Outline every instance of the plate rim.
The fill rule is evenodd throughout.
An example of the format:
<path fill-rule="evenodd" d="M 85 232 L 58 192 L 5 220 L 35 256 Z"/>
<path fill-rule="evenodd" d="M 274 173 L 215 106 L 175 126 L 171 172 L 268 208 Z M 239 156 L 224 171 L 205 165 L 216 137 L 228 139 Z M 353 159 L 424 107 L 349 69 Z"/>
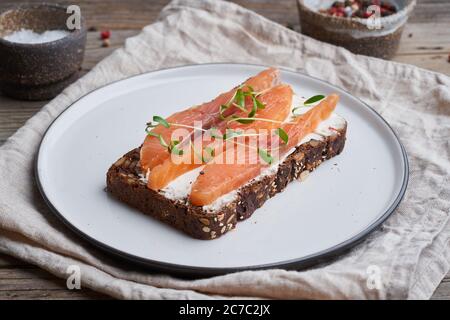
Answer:
<path fill-rule="evenodd" d="M 162 271 L 177 275 L 191 277 L 213 276 L 251 270 L 260 270 L 278 268 L 290 270 L 294 269 L 298 270 L 307 268 L 329 260 L 344 253 L 361 242 L 382 225 L 392 214 L 401 202 L 405 194 L 409 180 L 409 160 L 405 149 L 398 135 L 387 121 L 372 107 L 346 90 L 336 86 L 326 81 L 286 67 L 276 67 L 283 72 L 301 75 L 323 83 L 333 88 L 339 89 L 358 101 L 383 122 L 392 133 L 401 150 L 403 162 L 403 180 L 399 193 L 391 204 L 383 214 L 371 224 L 355 235 L 327 249 L 316 252 L 303 257 L 265 264 L 236 267 L 202 267 L 185 265 L 166 262 L 140 257 L 115 248 L 92 237 L 76 227 L 55 208 L 45 193 L 39 174 L 38 166 L 42 150 L 42 145 L 49 131 L 61 116 L 80 100 L 94 92 L 116 83 L 145 75 L 169 70 L 191 68 L 206 66 L 221 66 L 228 65 L 249 67 L 268 67 L 268 65 L 247 63 L 220 62 L 216 63 L 188 64 L 158 69 L 130 76 L 108 83 L 88 92 L 74 101 L 55 118 L 46 129 L 40 141 L 34 163 L 34 174 L 37 187 L 44 201 L 54 215 L 70 230 L 86 241 L 105 252 L 120 258 L 158 271 Z"/>

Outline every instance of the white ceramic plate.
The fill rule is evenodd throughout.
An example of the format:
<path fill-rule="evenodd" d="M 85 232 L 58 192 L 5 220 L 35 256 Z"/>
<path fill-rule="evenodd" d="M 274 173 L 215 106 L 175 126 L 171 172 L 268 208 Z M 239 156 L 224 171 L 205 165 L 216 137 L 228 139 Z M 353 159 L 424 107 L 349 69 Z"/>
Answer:
<path fill-rule="evenodd" d="M 284 192 L 271 199 L 249 219 L 238 224 L 236 230 L 212 241 L 196 240 L 115 200 L 105 192 L 105 175 L 110 165 L 126 152 L 140 145 L 143 140 L 145 123 L 155 114 L 166 116 L 192 105 L 211 100 L 219 93 L 229 89 L 264 68 L 260 66 L 233 64 L 210 64 L 181 67 L 148 73 L 114 83 L 94 91 L 77 101 L 55 120 L 44 136 L 37 159 L 37 177 L 42 194 L 55 213 L 73 229 L 95 244 L 109 251 L 166 271 L 206 275 L 240 270 L 273 267 L 297 268 L 307 266 L 339 253 L 355 244 L 382 223 L 398 205 L 405 191 L 408 178 L 408 165 L 405 151 L 392 129 L 378 114 L 362 102 L 348 93 L 327 83 L 302 74 L 282 70 L 282 80 L 292 85 L 299 95 L 308 96 L 337 92 L 342 97 L 336 111 L 348 121 L 347 143 L 342 154 L 322 164 L 304 183 L 292 182 Z"/>

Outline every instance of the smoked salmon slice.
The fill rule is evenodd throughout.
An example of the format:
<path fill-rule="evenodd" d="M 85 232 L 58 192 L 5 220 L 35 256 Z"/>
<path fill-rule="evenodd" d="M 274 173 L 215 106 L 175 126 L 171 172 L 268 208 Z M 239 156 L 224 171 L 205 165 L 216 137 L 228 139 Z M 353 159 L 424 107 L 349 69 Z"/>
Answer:
<path fill-rule="evenodd" d="M 234 95 L 238 87 L 236 87 L 227 92 L 223 93 L 213 100 L 209 102 L 198 105 L 172 115 L 166 119 L 167 122 L 181 125 L 194 126 L 194 122 L 201 121 L 204 128 L 207 129 L 221 121 L 220 115 L 220 106 L 226 104 Z M 140 156 L 140 163 L 142 168 L 145 172 L 164 162 L 170 155 L 167 149 L 161 145 L 160 141 L 157 137 L 148 135 L 141 147 Z M 252 87 L 255 92 L 261 92 L 270 88 L 279 83 L 279 70 L 274 68 L 270 68 L 261 72 L 255 76 L 245 81 L 243 85 Z M 159 125 L 152 130 L 154 134 L 159 135 L 166 141 L 170 141 L 172 134 L 178 127 L 174 126 L 166 127 Z M 223 114 L 227 117 L 238 109 L 230 108 Z M 192 133 L 193 129 L 186 128 L 187 134 Z"/>
<path fill-rule="evenodd" d="M 211 204 L 219 197 L 237 189 L 260 174 L 262 168 L 267 167 L 269 164 L 261 162 L 254 164 L 217 164 L 213 162 L 207 164 L 202 170 L 203 174 L 198 176 L 192 187 L 190 197 L 190 201 L 193 205 L 200 206 Z M 289 138 L 288 142 L 280 148 L 280 155 L 286 154 L 291 148 L 295 146 L 308 134 L 313 132 L 322 121 L 327 119 L 333 112 L 339 100 L 339 96 L 334 93 L 323 100 L 307 112 L 281 125 L 282 129 L 286 132 Z M 271 138 L 277 138 L 272 136 Z"/>
<path fill-rule="evenodd" d="M 251 132 L 254 136 L 265 130 L 263 134 L 267 134 L 270 130 L 280 126 L 280 123 L 286 120 L 290 113 L 293 95 L 292 87 L 285 85 L 278 85 L 262 93 L 258 98 L 260 102 L 264 105 L 264 108 L 257 111 L 252 122 L 246 123 L 224 121 L 216 127 L 217 131 L 221 133 L 220 136 L 228 130 L 236 131 L 240 130 L 245 136 L 245 132 Z M 176 155 L 169 156 L 163 163 L 156 166 L 151 170 L 148 183 L 149 188 L 155 190 L 159 190 L 165 187 L 169 183 L 181 175 L 205 164 L 202 160 L 198 161 L 199 153 L 201 158 L 203 153 L 201 150 L 192 150 L 181 155 L 179 159 L 175 159 Z M 217 139 L 206 146 L 211 150 L 215 150 L 210 154 L 221 154 L 226 146 L 230 146 L 221 140 Z M 246 102 L 246 111 L 235 112 L 234 116 L 238 118 L 246 118 L 254 103 L 250 100 Z M 265 119 L 270 121 L 257 120 L 259 119 Z"/>

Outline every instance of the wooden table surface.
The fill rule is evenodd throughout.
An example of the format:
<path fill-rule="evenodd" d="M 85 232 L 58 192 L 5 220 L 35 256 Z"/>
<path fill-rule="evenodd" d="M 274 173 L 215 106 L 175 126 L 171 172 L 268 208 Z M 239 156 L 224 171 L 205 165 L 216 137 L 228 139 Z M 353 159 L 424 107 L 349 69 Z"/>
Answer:
<path fill-rule="evenodd" d="M 87 0 L 79 1 L 67 0 L 61 0 L 62 3 L 78 4 L 81 8 L 82 13 L 87 19 L 87 24 L 90 28 L 83 68 L 84 73 L 88 71 L 98 62 L 124 43 L 126 38 L 137 34 L 143 26 L 147 25 L 154 21 L 162 7 L 167 4 L 169 0 L 130 0 L 126 1 L 114 0 L 95 1 Z M 450 62 L 448 61 L 450 52 L 450 0 L 418 0 L 416 8 L 409 20 L 402 37 L 400 48 L 394 60 L 415 65 L 424 68 L 450 75 Z M 59 279 L 36 267 L 4 255 L 0 255 L 0 299 L 21 298 L 42 299 L 89 299 L 106 297 L 86 289 L 71 291 L 67 290 L 65 286 L 65 280 Z M 47 102 L 32 102 L 16 101 L 0 95 L 0 145 L 42 107 Z M 238 4 L 255 11 L 277 22 L 295 30 L 299 30 L 299 24 L 295 0 L 233 0 Z M 437 289 L 433 296 L 434 299 L 450 299 L 450 274 L 448 274 Z M 107 48 L 102 47 L 99 38 L 99 31 L 93 31 L 107 29 L 112 31 L 111 46 Z M 7 1 L 0 1 L 0 9 L 12 3 Z M 17 1 L 13 3 L 24 2 L 41 2 L 42 0 Z"/>

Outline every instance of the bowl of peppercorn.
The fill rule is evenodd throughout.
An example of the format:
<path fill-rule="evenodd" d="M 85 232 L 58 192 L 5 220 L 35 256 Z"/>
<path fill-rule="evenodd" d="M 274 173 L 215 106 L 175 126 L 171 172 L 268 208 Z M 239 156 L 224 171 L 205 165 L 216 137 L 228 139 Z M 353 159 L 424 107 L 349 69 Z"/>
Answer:
<path fill-rule="evenodd" d="M 391 59 L 395 54 L 398 48 L 402 32 L 410 14 L 415 6 L 417 0 L 297 0 L 302 33 L 316 39 L 346 48 L 352 52 L 387 59 Z"/>

